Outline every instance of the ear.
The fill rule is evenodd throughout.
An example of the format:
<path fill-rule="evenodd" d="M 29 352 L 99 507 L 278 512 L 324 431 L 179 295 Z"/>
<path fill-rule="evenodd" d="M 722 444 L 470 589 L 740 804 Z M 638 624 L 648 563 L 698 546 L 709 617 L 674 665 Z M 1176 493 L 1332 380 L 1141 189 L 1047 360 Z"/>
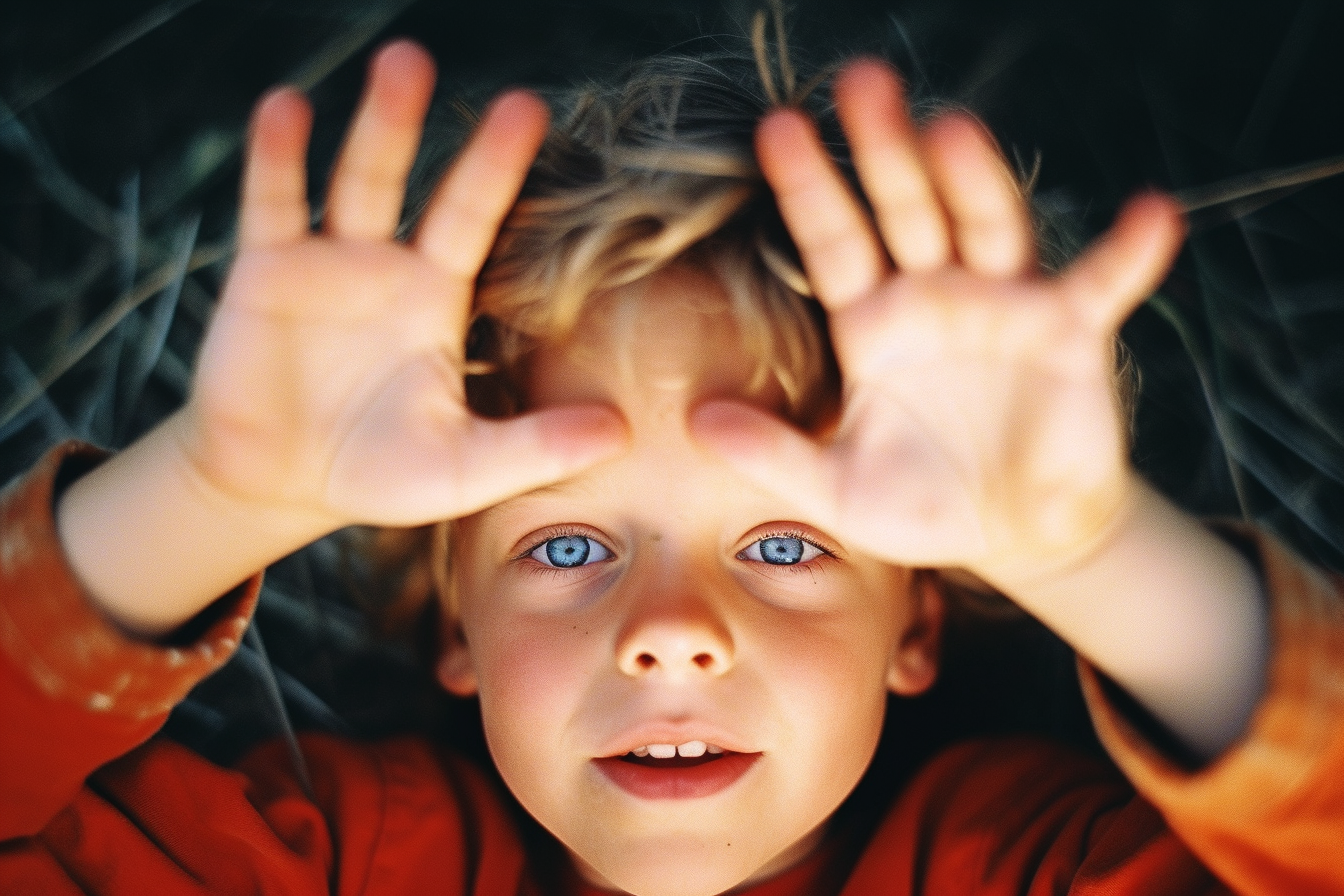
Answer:
<path fill-rule="evenodd" d="M 891 692 L 901 696 L 917 696 L 932 686 L 937 676 L 946 603 L 937 575 L 929 571 L 912 571 L 910 581 L 911 616 L 894 652 L 887 674 L 886 685 Z"/>
<path fill-rule="evenodd" d="M 474 696 L 479 688 L 469 649 L 460 625 L 445 627 L 439 656 L 436 665 L 436 676 L 441 685 L 449 692 L 460 697 Z"/>

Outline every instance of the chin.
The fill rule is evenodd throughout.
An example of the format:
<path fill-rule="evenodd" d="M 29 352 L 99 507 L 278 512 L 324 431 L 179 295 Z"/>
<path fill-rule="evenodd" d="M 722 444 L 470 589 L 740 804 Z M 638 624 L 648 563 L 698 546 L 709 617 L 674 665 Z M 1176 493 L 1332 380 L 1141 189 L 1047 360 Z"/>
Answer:
<path fill-rule="evenodd" d="M 746 855 L 747 850 L 724 843 L 710 843 L 689 837 L 673 836 L 639 844 L 626 844 L 622 850 L 599 857 L 596 863 L 573 856 L 581 872 L 590 882 L 637 896 L 714 896 L 736 887 L 753 876 L 766 862 Z"/>

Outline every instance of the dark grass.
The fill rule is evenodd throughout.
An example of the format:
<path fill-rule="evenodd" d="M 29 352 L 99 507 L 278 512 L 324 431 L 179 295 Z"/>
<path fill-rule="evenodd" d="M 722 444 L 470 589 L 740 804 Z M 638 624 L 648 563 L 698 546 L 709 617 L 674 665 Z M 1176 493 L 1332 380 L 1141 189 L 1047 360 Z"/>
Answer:
<path fill-rule="evenodd" d="M 792 6 L 793 44 L 818 61 L 862 51 L 885 54 L 930 94 L 966 103 L 986 116 L 1011 153 L 1043 157 L 1038 196 L 1079 237 L 1099 231 L 1126 195 L 1150 184 L 1196 199 L 1239 189 L 1252 193 L 1193 214 L 1193 237 L 1169 281 L 1124 329 L 1145 383 L 1136 426 L 1135 461 L 1157 484 L 1193 510 L 1256 521 L 1323 566 L 1344 569 L 1344 282 L 1344 178 L 1254 193 L 1279 170 L 1344 155 L 1344 7 L 1330 0 L 1107 2 L 952 0 L 817 0 Z M 229 259 L 241 134 L 249 106 L 268 84 L 286 80 L 308 89 L 320 112 L 311 161 L 320 174 L 330 163 L 371 48 L 390 36 L 409 33 L 429 45 L 444 71 L 435 133 L 461 133 L 451 100 L 477 106 L 505 84 L 554 85 L 607 74 L 652 51 L 741 41 L 755 6 L 746 2 L 524 2 L 139 0 L 10 0 L 0 13 L 0 481 L 15 476 L 58 439 L 81 438 L 115 450 L 183 401 L 195 350 Z M 471 708 L 443 709 L 406 646 L 379 643 L 343 598 L 335 545 L 323 543 L 278 565 L 269 579 L 258 624 L 272 663 L 249 648 L 174 716 L 174 733 L 225 759 L 283 724 L 265 695 L 273 682 L 297 725 L 375 734 L 403 728 L 461 728 Z M 941 693 L 896 713 L 908 759 L 953 734 L 1026 727 L 1086 743 L 1064 651 L 1033 629 L 1008 638 L 963 637 Z M 425 148 L 420 170 L 433 171 L 451 152 L 451 135 Z"/>

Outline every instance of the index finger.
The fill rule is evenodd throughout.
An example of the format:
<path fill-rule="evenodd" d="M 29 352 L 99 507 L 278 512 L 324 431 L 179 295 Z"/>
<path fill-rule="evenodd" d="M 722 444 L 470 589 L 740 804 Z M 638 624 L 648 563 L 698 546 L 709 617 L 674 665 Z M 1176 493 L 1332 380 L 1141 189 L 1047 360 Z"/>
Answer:
<path fill-rule="evenodd" d="M 475 280 L 498 234 L 502 221 L 515 201 L 532 162 L 546 134 L 550 113 L 541 99 L 528 91 L 515 90 L 498 97 L 489 107 L 483 119 L 434 192 L 412 243 L 452 278 L 467 283 Z"/>

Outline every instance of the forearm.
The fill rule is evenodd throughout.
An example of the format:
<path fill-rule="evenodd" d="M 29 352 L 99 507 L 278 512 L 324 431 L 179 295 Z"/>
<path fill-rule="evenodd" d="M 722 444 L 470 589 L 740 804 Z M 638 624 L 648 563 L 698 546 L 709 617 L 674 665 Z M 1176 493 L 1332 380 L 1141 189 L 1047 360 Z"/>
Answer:
<path fill-rule="evenodd" d="M 1011 578 L 994 582 L 1129 693 L 1200 757 L 1211 758 L 1230 745 L 1243 731 L 1263 689 L 1269 649 L 1266 610 L 1256 571 L 1240 552 L 1137 478 L 1126 510 L 1105 538 L 1080 561 L 1043 576 Z"/>
<path fill-rule="evenodd" d="M 163 635 L 190 619 L 221 595 L 274 561 L 337 527 L 333 519 L 291 508 L 263 506 L 219 491 L 202 478 L 186 458 L 177 434 L 178 416 L 171 417 L 125 451 L 69 485 L 57 502 L 57 524 L 60 540 L 70 564 L 99 610 L 127 631 L 147 638 Z"/>

